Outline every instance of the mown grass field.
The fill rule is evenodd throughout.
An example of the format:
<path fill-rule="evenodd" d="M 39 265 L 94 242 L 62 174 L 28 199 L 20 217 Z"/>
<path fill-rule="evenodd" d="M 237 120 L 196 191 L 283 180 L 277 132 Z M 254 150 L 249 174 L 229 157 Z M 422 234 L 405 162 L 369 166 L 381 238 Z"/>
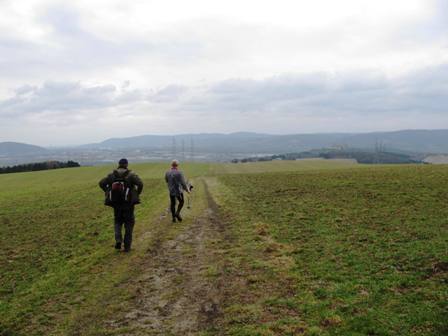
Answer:
<path fill-rule="evenodd" d="M 99 180 L 114 168 L 105 166 L 0 175 L 0 183 L 5 186 L 0 193 L 0 222 L 2 229 L 0 240 L 0 335 L 37 335 L 52 334 L 67 335 L 78 322 L 78 317 L 89 311 L 99 314 L 107 313 L 100 302 L 114 291 L 114 287 L 126 280 L 137 270 L 133 268 L 133 261 L 145 250 L 136 248 L 132 258 L 124 259 L 122 254 L 117 254 L 112 247 L 114 243 L 113 239 L 112 210 L 103 205 L 103 195 L 98 186 Z M 153 221 L 166 206 L 166 192 L 163 177 L 166 165 L 158 164 L 145 164 L 133 166 L 145 184 L 143 203 L 136 209 L 137 223 L 134 236 L 139 237 L 146 231 L 154 230 Z M 208 165 L 196 164 L 187 166 L 187 173 L 191 176 L 206 173 Z M 117 296 L 127 294 L 118 290 Z"/>
<path fill-rule="evenodd" d="M 448 311 L 448 189 L 448 168 L 441 166 L 402 166 L 326 171 L 229 175 L 219 177 L 222 184 L 220 202 L 230 215 L 234 234 L 238 239 L 229 255 L 229 271 L 236 280 L 223 322 L 232 335 L 294 335 L 304 333 L 310 335 L 448 335 L 447 315 Z"/>
<path fill-rule="evenodd" d="M 359 165 L 351 160 L 345 159 L 322 160 L 320 159 L 302 159 L 304 160 L 290 161 L 276 161 L 258 162 L 240 163 L 236 164 L 230 163 L 224 163 L 211 165 L 211 174 L 248 174 L 268 172 L 284 172 L 297 171 L 330 170 L 355 167 L 360 168 L 367 167 L 367 165 Z"/>
<path fill-rule="evenodd" d="M 448 207 L 448 168 L 444 166 L 358 166 L 348 162 L 304 161 L 228 165 L 188 163 L 184 167 L 188 176 L 205 180 L 212 195 L 219 206 L 219 213 L 230 240 L 221 246 L 210 247 L 222 250 L 220 267 L 211 273 L 213 277 L 224 279 L 226 294 L 217 319 L 203 331 L 202 335 L 448 335 Z M 145 184 L 142 204 L 137 208 L 134 249 L 131 254 L 117 253 L 113 248 L 112 211 L 102 205 L 103 198 L 96 182 L 113 167 L 93 167 L 4 175 L 0 176 L 0 224 L 2 228 L 0 258 L 0 335 L 120 335 L 102 323 L 131 304 L 136 289 L 128 290 L 129 281 L 137 274 L 152 271 L 140 268 L 155 239 L 166 239 L 183 230 L 188 230 L 191 219 L 206 205 L 204 188 L 197 189 L 194 211 L 186 212 L 187 219 L 182 225 L 170 226 L 169 219 L 160 217 L 168 205 L 163 177 L 166 164 L 142 164 L 131 167 L 142 177 Z"/>

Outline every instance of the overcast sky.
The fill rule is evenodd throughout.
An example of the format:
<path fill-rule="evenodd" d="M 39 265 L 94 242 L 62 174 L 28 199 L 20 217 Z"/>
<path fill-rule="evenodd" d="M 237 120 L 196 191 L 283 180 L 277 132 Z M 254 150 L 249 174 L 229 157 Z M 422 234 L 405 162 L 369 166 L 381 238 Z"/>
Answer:
<path fill-rule="evenodd" d="M 448 0 L 301 0 L 151 1 L 96 0 L 58 1 L 36 0 L 18 1 L 0 0 L 0 141 L 16 141 L 44 145 L 79 144 L 100 141 L 107 138 L 147 134 L 174 134 L 194 132 L 220 132 L 251 131 L 269 133 L 356 132 L 424 128 L 448 128 Z"/>

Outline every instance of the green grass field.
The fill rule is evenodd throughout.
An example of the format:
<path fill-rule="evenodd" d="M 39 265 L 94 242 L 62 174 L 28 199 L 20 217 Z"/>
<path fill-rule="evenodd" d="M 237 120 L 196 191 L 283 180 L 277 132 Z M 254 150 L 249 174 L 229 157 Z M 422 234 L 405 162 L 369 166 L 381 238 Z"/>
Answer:
<path fill-rule="evenodd" d="M 130 327 L 117 328 L 105 322 L 132 307 L 139 292 L 139 283 L 131 281 L 141 274 L 152 272 L 147 263 L 149 251 L 189 230 L 207 205 L 207 189 L 217 204 L 217 215 L 226 238 L 218 241 L 206 236 L 205 247 L 219 256 L 210 261 L 203 276 L 210 281 L 221 281 L 222 298 L 219 304 L 219 314 L 196 331 L 201 335 L 448 335 L 448 188 L 448 170 L 446 166 L 362 166 L 342 161 L 307 161 L 239 164 L 185 164 L 185 172 L 197 186 L 192 210 L 185 210 L 186 221 L 174 227 L 164 215 L 168 204 L 163 175 L 166 164 L 141 164 L 130 167 L 141 176 L 145 185 L 142 204 L 137 208 L 134 249 L 130 254 L 118 253 L 113 249 L 112 209 L 103 206 L 102 192 L 96 184 L 112 167 L 89 167 L 4 175 L 0 175 L 0 223 L 2 227 L 0 258 L 0 335 L 106 335 L 139 334 Z"/>
<path fill-rule="evenodd" d="M 239 291 L 226 317 L 236 334 L 252 335 L 263 334 L 293 334 L 307 330 L 309 334 L 356 335 L 442 335 L 448 332 L 446 320 L 447 315 L 448 227 L 448 172 L 446 167 L 409 167 L 357 169 L 319 172 L 270 173 L 250 175 L 229 175 L 219 177 L 227 189 L 222 196 L 222 202 L 232 215 L 233 228 L 240 240 L 230 261 L 237 278 L 242 273 L 249 281 L 244 292 L 244 303 Z"/>
<path fill-rule="evenodd" d="M 65 335 L 73 320 L 87 309 L 95 310 L 101 304 L 102 296 L 108 294 L 116 284 L 126 280 L 132 271 L 132 262 L 125 260 L 111 248 L 113 244 L 112 210 L 103 205 L 103 195 L 98 186 L 99 179 L 111 171 L 112 167 L 90 167 L 4 175 L 0 176 L 0 183 L 6 186 L 0 193 L 0 222 L 2 226 L 0 261 L 1 270 L 0 335 L 40 335 L 50 333 Z M 145 185 L 144 200 L 135 213 L 138 219 L 135 235 L 140 235 L 147 230 L 151 230 L 152 217 L 156 217 L 166 205 L 166 193 L 163 178 L 165 165 L 157 164 L 148 164 L 135 166 Z M 206 173 L 208 165 L 196 164 L 186 171 L 192 176 Z"/>

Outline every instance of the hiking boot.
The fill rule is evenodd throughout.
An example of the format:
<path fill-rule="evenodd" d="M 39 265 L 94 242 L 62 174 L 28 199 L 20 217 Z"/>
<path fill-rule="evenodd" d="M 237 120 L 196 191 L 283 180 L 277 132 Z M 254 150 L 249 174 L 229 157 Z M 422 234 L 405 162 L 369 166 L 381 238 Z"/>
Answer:
<path fill-rule="evenodd" d="M 121 248 L 121 242 L 117 242 L 115 245 L 115 249 L 120 250 Z"/>
<path fill-rule="evenodd" d="M 176 217 L 173 217 L 172 219 L 172 223 L 176 223 Z"/>
<path fill-rule="evenodd" d="M 125 246 L 124 248 L 124 252 L 130 252 L 131 249 L 130 246 Z"/>
<path fill-rule="evenodd" d="M 176 218 L 180 221 L 178 222 L 182 222 L 182 216 L 181 218 L 180 214 L 176 214 Z"/>

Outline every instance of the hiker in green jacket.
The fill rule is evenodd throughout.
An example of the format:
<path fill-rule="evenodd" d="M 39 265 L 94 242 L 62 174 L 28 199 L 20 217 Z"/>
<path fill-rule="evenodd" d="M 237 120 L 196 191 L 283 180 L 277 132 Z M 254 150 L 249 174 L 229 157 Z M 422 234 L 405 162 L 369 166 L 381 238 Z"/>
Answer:
<path fill-rule="evenodd" d="M 105 204 L 114 208 L 115 245 L 115 249 L 120 250 L 123 242 L 124 242 L 124 251 L 129 252 L 131 247 L 133 228 L 135 223 L 134 206 L 140 203 L 140 195 L 143 189 L 143 184 L 138 175 L 128 169 L 128 160 L 124 158 L 119 161 L 119 167 L 99 182 L 100 188 L 104 191 L 106 196 L 105 200 Z M 122 237 L 122 228 L 124 224 L 125 230 L 124 241 Z"/>

